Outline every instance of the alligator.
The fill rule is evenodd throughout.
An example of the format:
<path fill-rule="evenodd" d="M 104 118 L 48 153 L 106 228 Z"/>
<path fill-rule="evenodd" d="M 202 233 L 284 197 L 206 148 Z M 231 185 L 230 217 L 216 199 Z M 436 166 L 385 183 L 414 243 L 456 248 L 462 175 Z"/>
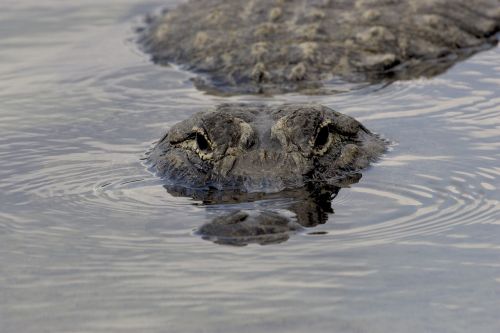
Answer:
<path fill-rule="evenodd" d="M 259 93 L 270 94 L 299 91 L 307 93 L 329 93 L 328 86 L 339 81 L 368 82 L 373 83 L 441 74 L 456 62 L 479 51 L 497 45 L 497 33 L 500 29 L 500 0 L 221 0 L 190 0 L 176 8 L 148 16 L 145 26 L 140 29 L 139 41 L 145 51 L 150 54 L 154 63 L 165 64 L 174 63 L 198 74 L 193 83 L 200 89 L 219 94 Z"/>
<path fill-rule="evenodd" d="M 292 205 L 289 209 L 295 216 L 295 224 L 289 219 L 268 211 L 255 214 L 240 211 L 217 219 L 200 229 L 200 233 L 209 238 L 217 236 L 218 242 L 234 243 L 240 240 L 267 243 L 274 239 L 283 239 L 291 231 L 299 230 L 298 225 L 308 227 L 318 224 L 338 189 L 359 180 L 360 170 L 366 167 L 386 150 L 387 142 L 370 131 L 355 119 L 318 104 L 293 104 L 273 105 L 251 104 L 228 104 L 219 105 L 210 110 L 200 112 L 172 127 L 156 144 L 148 154 L 147 161 L 152 171 L 167 180 L 167 190 L 178 195 L 189 196 L 208 202 L 224 203 L 259 200 L 273 194 L 295 198 L 301 205 Z"/>
<path fill-rule="evenodd" d="M 382 154 L 386 147 L 385 141 L 371 132 L 355 119 L 318 104 L 293 104 L 273 105 L 251 104 L 234 104 L 228 103 L 219 105 L 214 109 L 199 113 L 173 126 L 156 145 L 148 155 L 147 160 L 154 172 L 173 183 L 192 188 L 214 188 L 220 190 L 231 190 L 236 189 L 248 192 L 278 192 L 286 189 L 299 188 L 309 183 L 334 184 L 359 171 Z"/>

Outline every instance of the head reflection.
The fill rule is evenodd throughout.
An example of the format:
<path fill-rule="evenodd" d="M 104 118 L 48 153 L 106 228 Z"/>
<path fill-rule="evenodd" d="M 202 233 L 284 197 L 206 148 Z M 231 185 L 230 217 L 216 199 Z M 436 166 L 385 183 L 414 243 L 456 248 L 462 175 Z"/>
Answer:
<path fill-rule="evenodd" d="M 276 193 L 251 193 L 236 191 L 196 190 L 167 185 L 165 187 L 170 194 L 176 196 L 188 196 L 201 201 L 206 205 L 227 205 L 227 212 L 214 218 L 209 222 L 197 228 L 196 234 L 217 244 L 237 246 L 245 246 L 249 244 L 258 244 L 263 245 L 281 243 L 287 241 L 293 234 L 305 231 L 327 221 L 329 215 L 334 213 L 331 205 L 332 201 L 337 195 L 341 188 L 346 187 L 359 181 L 361 174 L 356 174 L 333 185 L 309 183 L 305 188 L 289 190 Z M 268 207 L 256 209 L 232 209 L 232 204 L 248 202 L 259 202 L 274 199 L 289 199 L 288 207 Z"/>

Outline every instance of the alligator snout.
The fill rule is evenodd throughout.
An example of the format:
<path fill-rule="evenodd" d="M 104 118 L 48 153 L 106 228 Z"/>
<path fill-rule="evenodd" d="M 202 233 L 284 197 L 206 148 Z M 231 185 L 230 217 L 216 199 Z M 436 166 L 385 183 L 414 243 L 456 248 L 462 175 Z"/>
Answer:
<path fill-rule="evenodd" d="M 271 151 L 264 149 L 260 149 L 249 152 L 236 161 L 231 173 L 231 177 L 241 180 L 247 190 L 252 191 L 278 191 L 287 188 L 293 188 L 302 186 L 304 180 L 302 175 L 311 169 L 308 165 L 312 165 L 299 152 L 289 153 L 282 151 Z"/>

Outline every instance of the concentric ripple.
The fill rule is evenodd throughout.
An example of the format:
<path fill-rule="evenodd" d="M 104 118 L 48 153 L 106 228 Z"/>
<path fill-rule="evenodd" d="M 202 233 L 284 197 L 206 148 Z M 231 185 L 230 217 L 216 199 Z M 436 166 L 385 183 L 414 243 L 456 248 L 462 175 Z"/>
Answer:
<path fill-rule="evenodd" d="M 500 155 L 500 122 L 497 115 L 500 109 L 498 49 L 490 50 L 456 66 L 451 73 L 434 78 L 368 86 L 331 83 L 338 88 L 335 94 L 328 96 L 308 96 L 289 94 L 272 97 L 246 96 L 226 98 L 206 95 L 197 91 L 189 80 L 191 74 L 174 67 L 165 68 L 152 65 L 136 47 L 131 37 L 132 23 L 116 24 L 105 32 L 109 39 L 96 39 L 100 27 L 87 27 L 87 39 L 74 39 L 69 31 L 50 31 L 66 46 L 56 52 L 41 44 L 36 47 L 47 52 L 30 64 L 20 64 L 17 71 L 4 66 L 0 69 L 13 84 L 0 83 L 5 106 L 0 115 L 0 179 L 2 206 L 1 214 L 5 229 L 16 230 L 16 221 L 27 224 L 40 219 L 39 213 L 46 215 L 46 223 L 56 225 L 64 220 L 65 227 L 72 229 L 71 219 L 100 221 L 106 219 L 124 220 L 133 215 L 135 219 L 160 220 L 169 215 L 171 232 L 190 230 L 216 215 L 232 209 L 285 209 L 294 201 L 287 198 L 206 206 L 187 197 L 172 196 L 163 186 L 163 182 L 147 171 L 140 161 L 144 153 L 172 124 L 221 101 L 234 101 L 275 103 L 308 101 L 321 103 L 356 117 L 395 144 L 381 161 L 365 172 L 361 183 L 342 190 L 332 203 L 336 213 L 330 216 L 330 222 L 311 232 L 328 231 L 328 236 L 353 244 L 364 245 L 450 232 L 460 226 L 478 223 L 492 223 L 499 217 L 497 203 L 499 168 L 496 164 Z M 95 61 L 108 45 L 110 50 L 108 61 Z M 27 45 L 25 39 L 13 36 L 9 41 L 14 45 Z M 14 59 L 17 49 L 5 50 L 3 57 Z"/>
<path fill-rule="evenodd" d="M 500 106 L 497 80 L 476 75 L 485 70 L 486 62 L 480 59 L 455 76 L 395 83 L 382 89 L 369 88 L 365 95 L 358 89 L 326 97 L 310 96 L 308 100 L 324 103 L 360 119 L 395 143 L 383 159 L 366 172 L 362 182 L 342 191 L 332 204 L 335 210 L 330 223 L 310 232 L 328 235 L 351 245 L 368 245 L 449 232 L 458 226 L 479 223 L 494 223 L 499 216 L 497 201 L 499 169 L 496 163 L 500 154 L 500 121 L 497 116 Z M 36 117 L 31 121 L 10 115 L 2 118 L 4 124 L 20 121 L 17 131 L 7 127 L 0 141 L 3 168 L 1 182 L 4 203 L 23 205 L 29 215 L 18 219 L 34 219 L 28 212 L 55 205 L 59 215 L 66 212 L 100 220 L 103 212 L 123 219 L 127 214 L 160 218 L 166 214 L 181 219 L 173 224 L 185 231 L 190 230 L 212 216 L 236 209 L 285 209 L 294 201 L 286 198 L 203 207 L 189 198 L 172 196 L 163 186 L 163 181 L 146 171 L 140 160 L 151 145 L 171 124 L 220 99 L 215 96 L 211 102 L 185 86 L 185 81 L 178 79 L 186 74 L 169 68 L 174 75 L 169 80 L 163 76 L 164 69 L 156 70 L 143 64 L 133 64 L 131 68 L 110 69 L 86 80 L 74 80 L 73 86 L 65 91 L 66 99 L 75 102 L 77 119 L 66 118 L 64 107 L 58 111 L 62 116 L 35 128 Z M 293 102 L 303 98 L 295 94 L 268 99 L 270 103 Z M 2 213 L 11 230 L 15 230 L 15 210 L 8 209 Z M 108 100 L 127 102 L 127 109 L 108 108 Z M 190 210 L 189 219 L 200 219 L 183 227 L 182 213 Z M 82 93 L 96 96 L 95 100 L 82 104 Z M 240 101 L 257 101 L 255 96 L 242 96 Z M 163 82 L 169 94 L 151 82 Z M 51 98 L 41 100 L 41 108 L 52 102 Z M 173 106 L 181 91 L 188 94 Z M 106 111 L 96 114 L 96 102 Z M 188 99 L 193 93 L 197 98 Z M 487 53 L 483 57 L 493 57 Z"/>
<path fill-rule="evenodd" d="M 389 329 L 407 332 L 497 332 L 500 285 L 500 163 L 500 48 L 477 54 L 439 77 L 366 87 L 337 86 L 335 95 L 324 96 L 285 95 L 224 97 L 198 93 L 189 80 L 191 74 L 174 67 L 165 68 L 152 65 L 130 39 L 136 21 L 165 1 L 122 0 L 112 1 L 63 1 L 3 0 L 0 15 L 0 332 L 265 332 L 272 331 L 301 332 L 384 332 Z M 274 211 L 289 215 L 297 198 L 278 196 L 262 200 L 206 205 L 202 201 L 169 193 L 162 182 L 141 163 L 145 152 L 175 123 L 217 103 L 232 101 L 269 103 L 318 102 L 355 117 L 394 144 L 381 160 L 364 171 L 361 181 L 341 190 L 332 202 L 333 212 L 326 221 L 275 245 L 230 248 L 203 241 L 193 230 L 233 210 Z M 167 6 L 174 6 L 182 0 L 168 0 Z"/>
<path fill-rule="evenodd" d="M 365 243 L 369 244 L 391 242 L 403 239 L 413 239 L 430 235 L 450 233 L 456 226 L 475 224 L 496 223 L 500 215 L 500 207 L 497 200 L 489 198 L 490 190 L 485 193 L 485 188 L 493 190 L 494 184 L 483 182 L 473 185 L 477 180 L 476 175 L 453 172 L 458 176 L 451 176 L 452 179 L 428 182 L 428 175 L 418 175 L 422 183 L 405 185 L 374 182 L 351 188 L 350 203 L 342 202 L 334 206 L 343 218 L 347 213 L 351 218 L 361 215 L 357 222 L 347 229 L 335 230 L 335 216 L 332 217 L 333 229 L 329 233 L 337 238 L 350 243 L 354 242 L 359 245 Z M 359 200 L 355 203 L 364 202 L 362 209 L 354 209 L 348 205 L 353 203 L 355 198 Z M 368 217 L 362 215 L 365 210 L 374 212 Z M 378 206 L 371 205 L 376 201 Z"/>

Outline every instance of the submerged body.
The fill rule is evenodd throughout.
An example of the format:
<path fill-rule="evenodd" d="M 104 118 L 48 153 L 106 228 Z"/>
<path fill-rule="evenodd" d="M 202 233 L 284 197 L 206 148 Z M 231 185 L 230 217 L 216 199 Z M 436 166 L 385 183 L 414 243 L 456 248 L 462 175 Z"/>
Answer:
<path fill-rule="evenodd" d="M 277 93 L 298 90 L 323 93 L 322 84 L 338 76 L 348 80 L 378 81 L 389 78 L 406 78 L 438 74 L 460 59 L 496 43 L 495 33 L 500 30 L 500 0 L 318 0 L 215 0 L 199 1 L 191 0 L 179 7 L 151 19 L 141 35 L 143 47 L 157 63 L 176 63 L 202 75 L 194 81 L 201 89 L 222 93 Z"/>
<path fill-rule="evenodd" d="M 309 184 L 325 184 L 334 185 L 357 172 L 381 155 L 385 149 L 386 143 L 353 118 L 342 114 L 324 106 L 313 104 L 289 104 L 273 106 L 249 104 L 223 104 L 210 111 L 198 113 L 192 117 L 173 126 L 169 131 L 157 144 L 148 156 L 148 161 L 157 174 L 168 179 L 172 183 L 189 188 L 214 188 L 220 190 L 237 190 L 245 192 L 277 192 L 286 189 L 299 188 Z"/>

